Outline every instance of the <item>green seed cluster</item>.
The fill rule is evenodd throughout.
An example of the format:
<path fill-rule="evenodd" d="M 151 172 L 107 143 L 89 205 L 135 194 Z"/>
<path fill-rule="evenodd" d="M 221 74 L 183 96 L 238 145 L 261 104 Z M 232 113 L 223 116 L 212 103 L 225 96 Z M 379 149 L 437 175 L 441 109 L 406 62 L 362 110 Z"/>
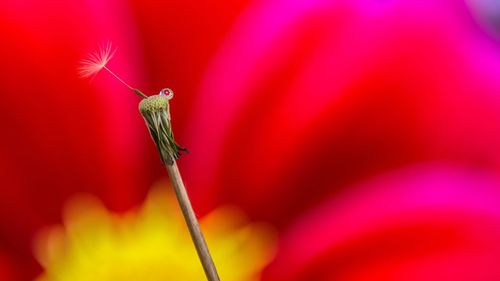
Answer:
<path fill-rule="evenodd" d="M 142 100 L 139 104 L 139 109 L 142 114 L 155 111 L 164 110 L 168 109 L 168 99 L 166 96 L 162 95 L 154 95 L 146 98 Z"/>

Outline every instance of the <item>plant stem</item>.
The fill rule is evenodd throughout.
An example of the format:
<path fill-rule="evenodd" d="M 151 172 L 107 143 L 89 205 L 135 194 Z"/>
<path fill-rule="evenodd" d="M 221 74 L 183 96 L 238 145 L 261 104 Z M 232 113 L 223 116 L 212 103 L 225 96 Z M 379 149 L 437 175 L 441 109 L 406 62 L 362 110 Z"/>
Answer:
<path fill-rule="evenodd" d="M 201 230 L 197 219 L 191 204 L 177 165 L 175 159 L 172 165 L 165 165 L 175 192 L 178 202 L 180 206 L 194 244 L 208 281 L 220 281 L 219 277 L 205 240 Z"/>

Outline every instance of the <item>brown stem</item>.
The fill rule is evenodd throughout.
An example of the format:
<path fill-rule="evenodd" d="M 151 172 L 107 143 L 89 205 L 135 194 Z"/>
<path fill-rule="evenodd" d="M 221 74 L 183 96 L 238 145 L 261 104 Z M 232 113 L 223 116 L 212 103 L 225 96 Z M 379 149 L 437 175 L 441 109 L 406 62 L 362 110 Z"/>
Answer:
<path fill-rule="evenodd" d="M 202 265 L 208 281 L 220 281 L 219 277 L 205 240 L 196 217 L 191 204 L 186 190 L 177 165 L 175 159 L 172 165 L 167 164 L 166 167 L 168 173 L 184 217 Z"/>

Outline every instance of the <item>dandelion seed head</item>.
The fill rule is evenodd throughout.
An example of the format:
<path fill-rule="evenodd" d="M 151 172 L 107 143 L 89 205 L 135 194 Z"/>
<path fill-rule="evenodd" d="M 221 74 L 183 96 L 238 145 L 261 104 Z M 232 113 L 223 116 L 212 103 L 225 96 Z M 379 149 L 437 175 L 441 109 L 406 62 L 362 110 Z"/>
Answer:
<path fill-rule="evenodd" d="M 104 68 L 114 55 L 116 50 L 109 41 L 108 43 L 100 47 L 99 50 L 89 54 L 87 58 L 80 61 L 80 65 L 78 69 L 80 77 L 86 78 L 91 77 L 97 74 L 100 70 Z"/>

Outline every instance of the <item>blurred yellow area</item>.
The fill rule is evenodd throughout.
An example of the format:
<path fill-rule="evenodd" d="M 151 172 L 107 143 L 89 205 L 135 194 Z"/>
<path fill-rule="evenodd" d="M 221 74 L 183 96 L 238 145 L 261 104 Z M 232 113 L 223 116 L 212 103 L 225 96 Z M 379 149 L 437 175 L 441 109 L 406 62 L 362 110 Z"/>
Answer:
<path fill-rule="evenodd" d="M 79 195 L 69 201 L 64 210 L 64 225 L 54 226 L 41 231 L 34 241 L 34 252 L 37 259 L 46 271 L 35 280 L 40 281 L 66 280 L 77 281 L 140 280 L 144 281 L 161 280 L 198 281 L 206 279 L 201 265 L 183 219 L 182 215 L 169 186 L 162 185 L 152 188 L 143 206 L 125 214 L 116 214 L 109 212 L 97 198 L 87 195 Z M 255 281 L 260 279 L 260 272 L 274 255 L 275 236 L 269 225 L 255 223 L 249 224 L 242 213 L 236 208 L 224 207 L 216 210 L 201 219 L 200 223 L 222 280 L 227 281 Z"/>

